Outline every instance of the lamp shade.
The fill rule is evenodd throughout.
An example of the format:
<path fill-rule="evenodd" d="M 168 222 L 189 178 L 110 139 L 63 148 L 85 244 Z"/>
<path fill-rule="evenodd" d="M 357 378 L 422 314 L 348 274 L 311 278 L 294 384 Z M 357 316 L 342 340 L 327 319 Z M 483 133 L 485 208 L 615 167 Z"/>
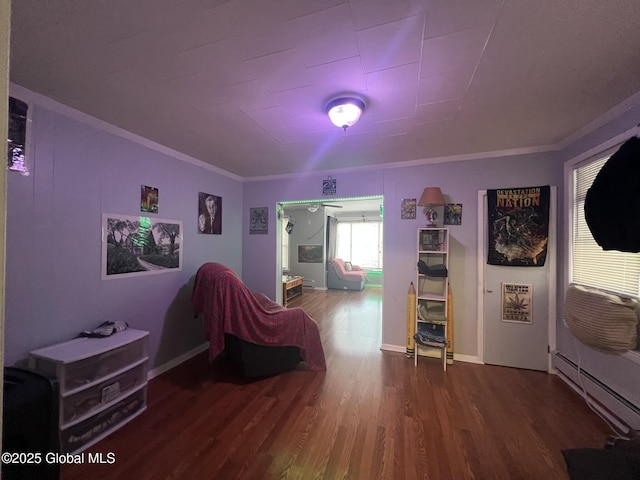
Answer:
<path fill-rule="evenodd" d="M 329 102 L 326 108 L 326 112 L 331 120 L 333 124 L 345 130 L 356 123 L 364 110 L 364 102 L 358 98 L 352 97 L 342 97 Z"/>
<path fill-rule="evenodd" d="M 446 204 L 445 199 L 439 187 L 425 187 L 417 205 L 424 206 L 442 206 Z"/>

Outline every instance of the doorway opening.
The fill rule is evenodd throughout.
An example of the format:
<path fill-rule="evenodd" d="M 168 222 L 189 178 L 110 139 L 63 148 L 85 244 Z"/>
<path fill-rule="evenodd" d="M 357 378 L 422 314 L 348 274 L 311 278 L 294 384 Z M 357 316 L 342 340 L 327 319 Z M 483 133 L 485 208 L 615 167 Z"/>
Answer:
<path fill-rule="evenodd" d="M 364 288 L 383 288 L 383 228 L 384 204 L 382 196 L 368 196 L 325 199 L 317 199 L 283 202 L 277 203 L 277 235 L 276 250 L 277 266 L 276 271 L 277 283 L 287 278 L 303 277 L 303 288 L 328 290 L 327 277 L 327 259 L 338 258 L 358 266 L 366 272 Z M 277 289 L 277 297 L 281 297 L 283 289 Z M 282 302 L 282 297 L 276 300 Z"/>

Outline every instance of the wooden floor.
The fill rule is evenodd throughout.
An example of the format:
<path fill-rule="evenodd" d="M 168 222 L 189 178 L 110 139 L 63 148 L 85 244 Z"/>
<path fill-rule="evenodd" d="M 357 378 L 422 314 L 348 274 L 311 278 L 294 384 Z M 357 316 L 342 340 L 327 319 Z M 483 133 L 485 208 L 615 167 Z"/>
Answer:
<path fill-rule="evenodd" d="M 326 372 L 295 371 L 250 383 L 238 377 L 223 359 L 208 365 L 205 353 L 150 381 L 147 412 L 87 451 L 116 454 L 113 465 L 64 465 L 62 479 L 306 479 L 475 479 L 480 480 L 503 479 L 568 479 L 561 449 L 581 447 L 602 447 L 610 431 L 577 394 L 554 376 L 538 372 L 454 362 L 444 373 L 440 360 L 421 357 L 417 367 L 402 353 L 380 352 L 381 289 L 368 288 L 363 292 L 338 291 L 308 291 L 291 302 L 290 307 L 302 306 L 319 323 L 328 367 Z"/>

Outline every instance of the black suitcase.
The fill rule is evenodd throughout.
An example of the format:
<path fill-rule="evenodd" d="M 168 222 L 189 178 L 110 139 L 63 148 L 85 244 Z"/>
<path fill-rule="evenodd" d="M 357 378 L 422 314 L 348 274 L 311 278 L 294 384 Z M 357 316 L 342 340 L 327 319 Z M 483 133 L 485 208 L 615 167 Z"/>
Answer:
<path fill-rule="evenodd" d="M 47 463 L 47 454 L 59 454 L 58 418 L 59 414 L 59 388 L 57 380 L 32 370 L 14 367 L 4 367 L 2 452 L 6 453 L 25 453 L 22 458 L 32 463 L 15 462 L 7 463 L 2 461 L 2 478 L 6 480 L 58 480 L 60 475 L 60 467 L 58 463 Z"/>

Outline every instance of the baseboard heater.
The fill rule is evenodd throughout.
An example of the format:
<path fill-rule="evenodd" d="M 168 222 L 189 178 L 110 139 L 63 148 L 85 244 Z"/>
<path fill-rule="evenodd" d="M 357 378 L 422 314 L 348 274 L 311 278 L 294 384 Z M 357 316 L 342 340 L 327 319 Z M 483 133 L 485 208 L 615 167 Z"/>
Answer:
<path fill-rule="evenodd" d="M 306 279 L 306 277 L 303 281 L 303 287 L 306 288 L 315 288 L 315 280 L 311 279 Z"/>
<path fill-rule="evenodd" d="M 558 372 L 560 378 L 584 398 L 586 393 L 592 407 L 609 420 L 619 431 L 624 433 L 631 429 L 640 430 L 640 409 L 626 398 L 592 375 L 562 353 L 556 352 L 554 356 L 554 366 Z"/>

